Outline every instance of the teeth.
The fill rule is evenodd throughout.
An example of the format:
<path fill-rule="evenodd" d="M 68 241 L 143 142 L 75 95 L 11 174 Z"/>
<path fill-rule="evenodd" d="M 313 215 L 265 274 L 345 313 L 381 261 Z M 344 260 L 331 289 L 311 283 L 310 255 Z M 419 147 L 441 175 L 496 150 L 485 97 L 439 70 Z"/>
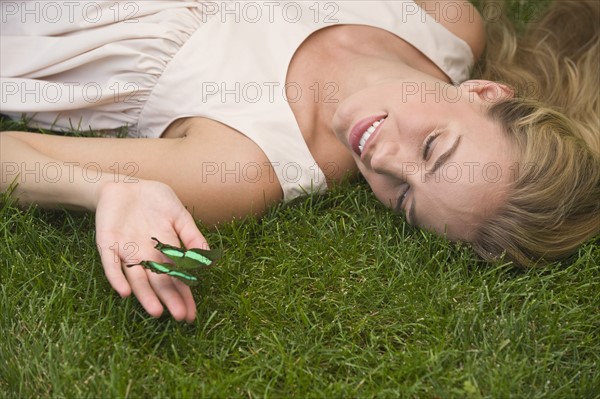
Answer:
<path fill-rule="evenodd" d="M 365 144 L 369 138 L 376 129 L 383 121 L 385 118 L 382 119 L 373 123 L 363 134 L 359 142 L 359 148 L 360 152 L 362 152 Z"/>

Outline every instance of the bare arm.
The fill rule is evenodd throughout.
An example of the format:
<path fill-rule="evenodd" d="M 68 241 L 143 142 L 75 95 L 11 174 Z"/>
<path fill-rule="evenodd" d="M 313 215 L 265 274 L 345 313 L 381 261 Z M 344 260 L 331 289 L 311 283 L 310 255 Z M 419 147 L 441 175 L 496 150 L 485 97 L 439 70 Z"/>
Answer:
<path fill-rule="evenodd" d="M 121 181 L 128 183 L 141 179 L 159 181 L 170 186 L 190 212 L 197 218 L 210 225 L 252 214 L 262 214 L 269 205 L 281 201 L 283 194 L 274 172 L 263 152 L 249 138 L 216 122 L 208 121 L 196 124 L 186 137 L 175 139 L 142 139 L 76 138 L 17 132 L 2 133 L 2 162 L 7 164 L 7 172 L 38 170 L 38 180 L 33 180 L 34 174 L 28 174 L 19 179 L 20 186 L 19 195 L 23 201 L 49 206 L 58 205 L 84 206 L 88 209 L 94 209 L 89 198 L 103 181 Z M 56 182 L 51 179 L 56 165 L 62 168 L 62 179 Z M 103 172 L 103 180 L 96 182 L 99 169 Z"/>
<path fill-rule="evenodd" d="M 20 202 L 96 210 L 96 239 L 105 272 L 112 286 L 122 297 L 134 293 L 148 313 L 156 317 L 162 314 L 164 304 L 176 319 L 192 321 L 195 317 L 195 303 L 188 286 L 167 276 L 149 272 L 140 267 L 124 267 L 142 260 L 166 261 L 153 248 L 152 236 L 160 237 L 163 242 L 179 246 L 179 239 L 188 247 L 206 247 L 206 242 L 182 202 L 195 216 L 210 224 L 253 213 L 261 214 L 270 203 L 281 200 L 281 189 L 263 153 L 249 140 L 235 131 L 223 132 L 217 140 L 199 130 L 179 139 L 115 139 L 75 138 L 16 132 L 0 133 L 0 162 L 2 171 L 0 190 L 4 192 L 15 179 L 18 184 L 15 194 Z M 245 161 L 264 166 L 260 179 L 246 179 L 234 173 Z M 220 169 L 230 171 L 220 174 Z"/>
<path fill-rule="evenodd" d="M 25 204 L 36 203 L 42 206 L 50 207 L 60 205 L 70 208 L 78 208 L 92 210 L 96 208 L 97 189 L 110 180 L 107 175 L 98 170 L 91 178 L 89 171 L 73 163 L 65 162 L 46 156 L 18 138 L 21 133 L 12 133 L 8 132 L 0 134 L 0 153 L 1 169 L 0 192 L 4 192 L 16 182 L 16 188 L 13 194 L 18 198 L 19 202 Z M 122 179 L 122 176 L 115 175 L 114 180 Z"/>

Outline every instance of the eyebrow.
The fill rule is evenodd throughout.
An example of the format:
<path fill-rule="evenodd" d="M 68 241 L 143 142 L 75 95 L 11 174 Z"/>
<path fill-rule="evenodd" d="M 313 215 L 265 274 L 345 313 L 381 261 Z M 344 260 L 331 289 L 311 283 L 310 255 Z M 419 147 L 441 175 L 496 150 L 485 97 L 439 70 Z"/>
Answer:
<path fill-rule="evenodd" d="M 455 141 L 451 148 L 439 156 L 431 170 L 426 172 L 425 175 L 427 176 L 435 174 L 439 169 L 442 166 L 449 160 L 456 151 L 461 140 L 462 136 L 461 134 Z M 408 214 L 408 220 L 409 224 L 415 226 L 419 225 L 416 214 L 416 202 L 414 196 Z"/>

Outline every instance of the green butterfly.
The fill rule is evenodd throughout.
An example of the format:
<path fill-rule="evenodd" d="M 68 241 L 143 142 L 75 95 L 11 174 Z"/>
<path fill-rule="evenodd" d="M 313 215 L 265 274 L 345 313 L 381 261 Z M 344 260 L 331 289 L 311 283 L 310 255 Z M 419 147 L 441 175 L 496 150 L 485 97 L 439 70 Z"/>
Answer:
<path fill-rule="evenodd" d="M 151 237 L 157 243 L 154 247 L 168 257 L 174 264 L 154 262 L 156 261 L 143 261 L 139 263 L 127 265 L 129 267 L 140 265 L 149 270 L 155 273 L 162 274 L 166 274 L 176 278 L 191 286 L 195 285 L 198 281 L 198 278 L 189 272 L 208 268 L 217 260 L 221 257 L 222 253 L 221 249 L 206 250 L 198 248 L 187 249 L 183 247 L 176 247 L 166 244 L 161 243 L 156 237 Z"/>

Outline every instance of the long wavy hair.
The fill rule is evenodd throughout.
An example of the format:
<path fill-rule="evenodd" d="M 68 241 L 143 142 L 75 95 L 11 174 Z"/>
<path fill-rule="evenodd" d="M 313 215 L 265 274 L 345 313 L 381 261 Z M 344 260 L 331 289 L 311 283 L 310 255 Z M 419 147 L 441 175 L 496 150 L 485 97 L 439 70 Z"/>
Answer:
<path fill-rule="evenodd" d="M 600 233 L 600 106 L 599 98 L 600 82 L 600 4 L 599 0 L 579 1 L 556 0 L 536 22 L 530 22 L 520 35 L 508 20 L 506 2 L 481 0 L 483 18 L 488 7 L 496 11 L 486 22 L 488 37 L 487 49 L 483 60 L 475 74 L 479 77 L 507 84 L 515 90 L 515 98 L 492 105 L 489 112 L 490 117 L 500 122 L 516 149 L 520 161 L 505 203 L 479 228 L 472 245 L 476 252 L 485 259 L 496 259 L 504 254 L 505 259 L 524 266 L 542 265 L 571 256 L 582 243 L 591 239 Z"/>

